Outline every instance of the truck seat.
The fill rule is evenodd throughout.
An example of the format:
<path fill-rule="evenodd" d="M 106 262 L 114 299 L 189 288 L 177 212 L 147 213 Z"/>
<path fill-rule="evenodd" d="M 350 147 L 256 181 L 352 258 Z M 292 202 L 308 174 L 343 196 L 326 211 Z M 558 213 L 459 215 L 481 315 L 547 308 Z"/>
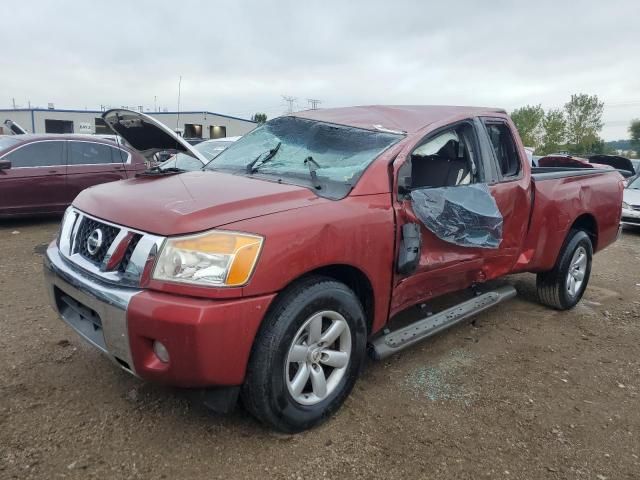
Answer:
<path fill-rule="evenodd" d="M 466 150 L 465 145 L 450 139 L 435 155 L 422 156 L 416 155 L 412 155 L 412 188 L 433 188 L 450 186 L 454 186 L 463 183 L 469 183 L 468 175 L 469 171 L 469 163 L 466 157 Z"/>

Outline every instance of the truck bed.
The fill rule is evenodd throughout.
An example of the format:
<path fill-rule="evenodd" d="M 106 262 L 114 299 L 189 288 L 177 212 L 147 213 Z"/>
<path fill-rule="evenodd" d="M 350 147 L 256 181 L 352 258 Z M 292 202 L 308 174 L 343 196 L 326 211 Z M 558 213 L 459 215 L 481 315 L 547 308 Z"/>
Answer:
<path fill-rule="evenodd" d="M 532 207 L 528 230 L 523 247 L 514 269 L 515 272 L 524 271 L 537 272 L 550 270 L 554 265 L 559 252 L 569 231 L 576 222 L 593 230 L 592 238 L 594 251 L 598 251 L 615 241 L 618 232 L 621 213 L 622 177 L 616 170 L 562 167 L 532 167 Z"/>
<path fill-rule="evenodd" d="M 540 181 L 578 176 L 582 176 L 618 172 L 613 169 L 589 168 L 565 167 L 531 167 L 532 180 L 536 181 Z"/>

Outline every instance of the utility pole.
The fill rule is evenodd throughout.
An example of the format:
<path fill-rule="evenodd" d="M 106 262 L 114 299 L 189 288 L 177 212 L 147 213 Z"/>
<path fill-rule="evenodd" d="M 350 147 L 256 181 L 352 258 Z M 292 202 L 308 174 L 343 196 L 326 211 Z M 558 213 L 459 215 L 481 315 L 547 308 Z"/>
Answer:
<path fill-rule="evenodd" d="M 13 109 L 15 110 L 16 108 L 15 98 L 12 98 Z"/>
<path fill-rule="evenodd" d="M 294 110 L 293 105 L 297 100 L 297 97 L 282 95 L 283 100 L 287 103 L 288 103 L 287 113 L 291 114 Z"/>
<path fill-rule="evenodd" d="M 317 99 L 313 99 L 309 98 L 307 101 L 311 108 L 311 110 L 317 110 L 320 103 L 322 103 L 321 100 Z"/>
<path fill-rule="evenodd" d="M 178 105 L 177 112 L 176 127 L 176 131 L 180 130 L 179 129 L 180 109 L 181 89 L 181 84 L 182 76 L 179 77 L 178 92 Z"/>

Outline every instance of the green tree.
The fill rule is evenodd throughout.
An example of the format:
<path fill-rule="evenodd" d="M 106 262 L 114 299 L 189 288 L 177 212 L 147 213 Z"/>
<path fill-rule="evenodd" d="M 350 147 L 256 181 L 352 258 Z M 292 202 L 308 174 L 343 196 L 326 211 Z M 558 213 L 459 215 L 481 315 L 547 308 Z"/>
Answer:
<path fill-rule="evenodd" d="M 566 120 L 566 132 L 569 150 L 573 153 L 581 154 L 590 152 L 595 147 L 600 144 L 601 140 L 599 134 L 603 126 L 602 116 L 605 102 L 601 102 L 596 95 L 578 94 L 573 94 L 569 102 L 564 105 Z"/>
<path fill-rule="evenodd" d="M 255 113 L 252 117 L 252 120 L 258 123 L 259 124 L 264 124 L 267 120 L 267 115 L 264 113 L 257 112 L 259 113 Z"/>
<path fill-rule="evenodd" d="M 605 141 L 603 139 L 599 138 L 593 142 L 590 146 L 589 150 L 585 153 L 601 154 L 605 154 L 608 153 L 606 149 Z"/>
<path fill-rule="evenodd" d="M 542 123 L 543 134 L 542 147 L 538 153 L 542 155 L 553 153 L 564 149 L 564 145 L 566 141 L 566 129 L 567 123 L 562 109 L 550 109 L 544 116 Z"/>
<path fill-rule="evenodd" d="M 631 139 L 631 147 L 638 153 L 640 153 L 640 119 L 634 119 L 631 123 L 628 129 Z"/>
<path fill-rule="evenodd" d="M 542 123 L 545 116 L 545 113 L 541 105 L 527 105 L 512 111 L 511 117 L 517 128 L 524 145 L 536 148 L 537 149 L 542 145 L 542 141 L 544 134 Z"/>

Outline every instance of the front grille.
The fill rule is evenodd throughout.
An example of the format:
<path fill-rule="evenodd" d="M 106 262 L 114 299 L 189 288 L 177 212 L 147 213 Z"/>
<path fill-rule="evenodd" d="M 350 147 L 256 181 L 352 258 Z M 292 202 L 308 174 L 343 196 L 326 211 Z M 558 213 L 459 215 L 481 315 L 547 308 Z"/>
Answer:
<path fill-rule="evenodd" d="M 63 257 L 80 268 L 96 277 L 109 283 L 131 287 L 137 287 L 145 268 L 149 264 L 149 260 L 154 259 L 165 238 L 136 230 L 128 227 L 110 223 L 90 216 L 71 207 L 65 215 L 58 240 L 59 250 Z M 100 229 L 100 235 L 95 233 L 96 229 Z M 101 236 L 101 242 L 95 241 Z"/>
<path fill-rule="evenodd" d="M 119 229 L 113 226 L 105 224 L 88 217 L 83 217 L 76 236 L 75 245 L 76 252 L 88 260 L 97 264 L 102 262 L 110 246 L 119 232 Z M 92 254 L 89 249 L 88 241 L 90 236 L 97 230 L 102 231 L 102 240 L 98 249 Z"/>
<path fill-rule="evenodd" d="M 125 272 L 130 261 L 134 251 L 139 242 L 143 235 L 138 234 L 134 234 L 128 246 L 118 267 L 118 271 L 121 273 Z"/>

